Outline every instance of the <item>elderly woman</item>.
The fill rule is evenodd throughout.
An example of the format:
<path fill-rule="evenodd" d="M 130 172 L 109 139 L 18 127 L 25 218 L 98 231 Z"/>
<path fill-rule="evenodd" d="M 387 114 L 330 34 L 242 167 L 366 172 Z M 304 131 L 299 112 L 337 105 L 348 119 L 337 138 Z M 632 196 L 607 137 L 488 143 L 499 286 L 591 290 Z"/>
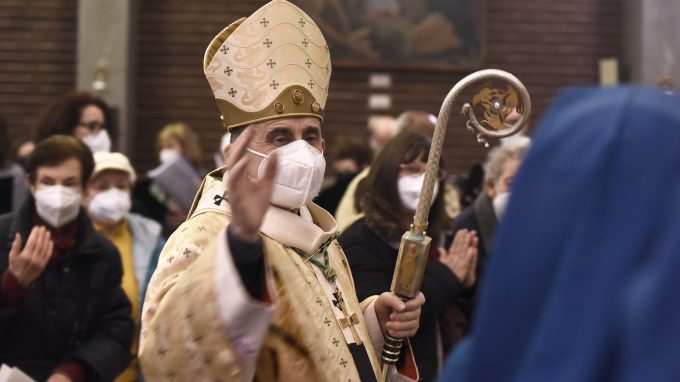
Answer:
<path fill-rule="evenodd" d="M 119 253 L 107 239 L 95 231 L 81 204 L 84 187 L 91 175 L 94 165 L 91 151 L 79 140 L 70 136 L 55 135 L 39 143 L 29 158 L 27 167 L 30 195 L 17 212 L 0 217 L 0 238 L 10 238 L 10 243 L 0 251 L 0 339 L 0 360 L 23 371 L 37 381 L 110 381 L 126 367 L 130 360 L 130 349 L 134 327 L 130 305 L 121 287 L 122 268 Z"/>
<path fill-rule="evenodd" d="M 423 182 L 430 141 L 423 135 L 403 130 L 385 146 L 372 165 L 368 176 L 359 187 L 362 208 L 365 216 L 349 227 L 339 240 L 347 256 L 360 300 L 389 289 L 396 264 L 400 239 L 403 233 L 408 230 L 414 214 Z M 441 367 L 441 340 L 439 332 L 439 315 L 449 308 L 453 307 L 459 294 L 466 288 L 474 285 L 477 237 L 474 233 L 463 230 L 458 233 L 449 251 L 439 248 L 439 258 L 428 262 L 421 289 L 427 301 L 423 306 L 419 329 L 416 335 L 410 340 L 421 378 L 426 381 L 432 381 Z M 443 209 L 443 195 L 437 188 L 430 216 L 430 232 L 436 233 L 442 221 Z"/>
<path fill-rule="evenodd" d="M 95 165 L 93 173 L 87 185 L 85 205 L 96 230 L 102 234 L 112 242 L 120 253 L 123 270 L 122 286 L 132 305 L 132 316 L 138 328 L 142 304 L 148 283 L 156 267 L 159 255 L 165 243 L 161 233 L 161 225 L 153 220 L 131 212 L 131 188 L 135 181 L 136 174 L 127 157 L 120 153 L 100 152 L 94 154 Z M 137 380 L 138 372 L 136 360 L 138 337 L 136 334 L 131 351 L 134 361 L 116 381 L 128 382 Z"/>

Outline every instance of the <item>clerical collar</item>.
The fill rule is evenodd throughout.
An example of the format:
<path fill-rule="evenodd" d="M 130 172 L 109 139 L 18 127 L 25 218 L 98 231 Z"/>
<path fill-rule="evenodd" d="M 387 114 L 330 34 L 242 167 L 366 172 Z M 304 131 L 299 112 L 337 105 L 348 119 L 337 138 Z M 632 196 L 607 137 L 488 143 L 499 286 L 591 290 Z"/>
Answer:
<path fill-rule="evenodd" d="M 287 210 L 272 206 L 266 212 L 260 232 L 285 246 L 297 248 L 307 253 L 315 253 L 321 246 L 330 241 L 338 234 L 337 224 L 333 217 L 325 210 L 313 203 L 305 206 L 309 215 L 305 212 L 303 217 Z M 226 191 L 225 182 L 228 177 L 225 169 L 221 168 L 206 176 L 200 188 L 190 216 L 209 211 L 219 212 L 231 217 L 231 211 L 228 201 L 228 196 Z M 311 218 L 311 221 L 305 220 Z"/>

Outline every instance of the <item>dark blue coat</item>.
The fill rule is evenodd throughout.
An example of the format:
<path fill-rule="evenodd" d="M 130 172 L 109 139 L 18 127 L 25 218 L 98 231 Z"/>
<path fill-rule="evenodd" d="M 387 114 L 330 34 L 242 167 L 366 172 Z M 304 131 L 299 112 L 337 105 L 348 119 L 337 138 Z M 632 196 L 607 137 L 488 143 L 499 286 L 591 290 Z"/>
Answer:
<path fill-rule="evenodd" d="M 44 271 L 32 284 L 24 301 L 18 305 L 8 306 L 0 302 L 0 362 L 17 367 L 37 381 L 46 380 L 56 367 L 65 362 L 75 361 L 84 366 L 87 381 L 111 381 L 129 365 L 131 344 L 134 328 L 130 304 L 121 287 L 122 270 L 119 253 L 107 239 L 95 231 L 82 208 L 78 220 L 77 244 L 74 249 L 55 263 L 48 264 Z M 33 198 L 29 198 L 18 212 L 0 217 L 0 238 L 14 238 L 14 233 L 19 232 L 25 242 L 32 227 Z M 8 266 L 9 243 L 0 247 L 0 275 L 4 274 Z"/>
<path fill-rule="evenodd" d="M 549 110 L 539 127 L 532 146 L 516 179 L 506 215 L 499 228 L 469 340 L 450 363 L 441 379 L 447 381 L 680 381 L 680 299 L 677 294 L 680 289 L 680 98 L 656 90 L 625 88 L 573 90 L 566 92 Z"/>

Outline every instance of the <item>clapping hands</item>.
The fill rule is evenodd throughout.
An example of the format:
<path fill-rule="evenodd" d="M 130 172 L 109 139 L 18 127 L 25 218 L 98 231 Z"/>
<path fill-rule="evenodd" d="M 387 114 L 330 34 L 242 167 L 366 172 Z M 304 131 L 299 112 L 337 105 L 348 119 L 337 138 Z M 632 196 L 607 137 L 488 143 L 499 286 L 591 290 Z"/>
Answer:
<path fill-rule="evenodd" d="M 451 245 L 448 250 L 439 247 L 439 260 L 450 269 L 465 287 L 471 287 L 476 283 L 476 278 L 478 238 L 476 232 L 465 229 L 458 230 Z"/>

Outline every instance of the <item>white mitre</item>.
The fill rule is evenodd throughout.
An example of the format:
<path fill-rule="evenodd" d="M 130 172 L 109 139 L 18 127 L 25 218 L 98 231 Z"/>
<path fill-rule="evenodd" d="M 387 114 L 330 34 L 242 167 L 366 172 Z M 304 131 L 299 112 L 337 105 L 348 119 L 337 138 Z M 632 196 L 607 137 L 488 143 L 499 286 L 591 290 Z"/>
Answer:
<path fill-rule="evenodd" d="M 300 8 L 285 0 L 272 0 L 247 18 L 236 21 L 220 32 L 209 45 L 204 56 L 204 72 L 213 92 L 222 115 L 223 124 L 228 130 L 261 121 L 292 116 L 312 116 L 323 120 L 323 113 L 326 103 L 331 72 L 331 64 L 328 46 L 317 24 Z"/>

